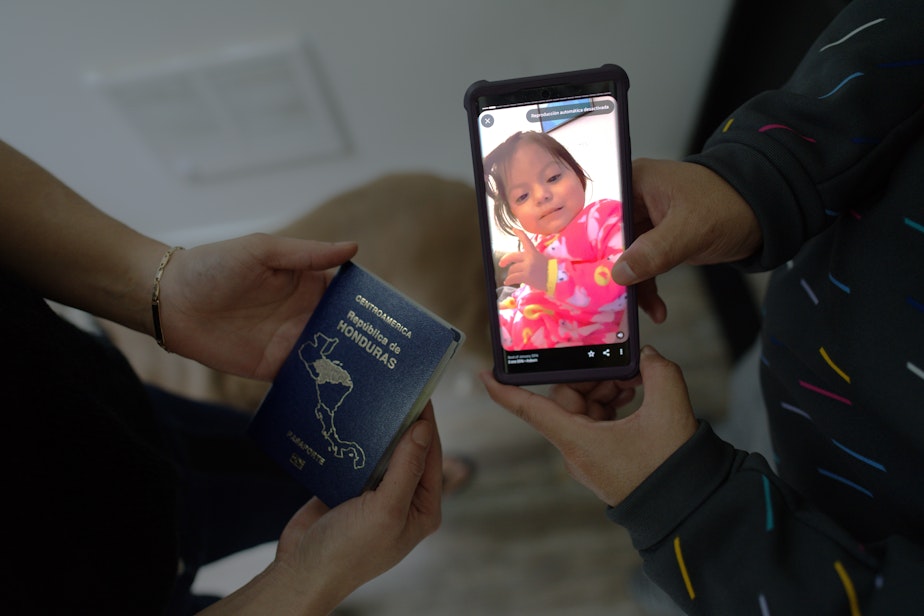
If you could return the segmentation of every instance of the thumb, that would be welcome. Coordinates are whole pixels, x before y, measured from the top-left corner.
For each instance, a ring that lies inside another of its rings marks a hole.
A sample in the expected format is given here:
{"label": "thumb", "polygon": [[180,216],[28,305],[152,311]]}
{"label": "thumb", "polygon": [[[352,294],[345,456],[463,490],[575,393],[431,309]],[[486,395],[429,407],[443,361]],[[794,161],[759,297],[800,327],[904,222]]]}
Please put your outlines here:
{"label": "thumb", "polygon": [[627,286],[654,278],[685,262],[689,256],[690,250],[681,239],[685,236],[683,229],[674,229],[679,225],[667,216],[659,225],[640,235],[627,247],[612,268],[612,279],[618,284]]}
{"label": "thumb", "polygon": [[287,237],[268,236],[268,241],[265,247],[265,260],[266,264],[276,269],[287,269],[320,271],[341,265],[354,256],[359,248],[355,242],[339,242],[331,243]]}

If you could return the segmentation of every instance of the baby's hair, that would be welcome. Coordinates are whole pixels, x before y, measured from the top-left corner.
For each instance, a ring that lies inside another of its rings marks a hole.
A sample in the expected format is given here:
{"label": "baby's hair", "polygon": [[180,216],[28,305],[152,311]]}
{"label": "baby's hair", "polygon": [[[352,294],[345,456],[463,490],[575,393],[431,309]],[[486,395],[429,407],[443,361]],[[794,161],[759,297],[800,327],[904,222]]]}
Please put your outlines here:
{"label": "baby's hair", "polygon": [[513,230],[519,226],[507,199],[505,179],[509,162],[521,143],[534,143],[546,149],[554,158],[570,167],[576,174],[585,190],[589,177],[568,150],[555,139],[546,133],[530,131],[522,131],[514,134],[498,146],[484,158],[485,181],[486,191],[494,203],[494,217],[496,225],[507,234],[514,235]]}

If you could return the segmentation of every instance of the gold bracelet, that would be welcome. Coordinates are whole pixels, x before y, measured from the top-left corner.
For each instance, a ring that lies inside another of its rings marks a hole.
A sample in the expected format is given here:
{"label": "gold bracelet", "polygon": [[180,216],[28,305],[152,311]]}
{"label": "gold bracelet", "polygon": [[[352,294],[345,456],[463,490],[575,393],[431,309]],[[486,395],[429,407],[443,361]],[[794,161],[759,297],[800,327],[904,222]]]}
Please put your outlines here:
{"label": "gold bracelet", "polygon": [[160,320],[159,306],[160,300],[160,282],[164,271],[169,261],[175,252],[184,248],[175,245],[166,251],[161,260],[155,274],[151,301],[154,331],[154,337],[159,346],[165,350],[171,352],[166,347]]}

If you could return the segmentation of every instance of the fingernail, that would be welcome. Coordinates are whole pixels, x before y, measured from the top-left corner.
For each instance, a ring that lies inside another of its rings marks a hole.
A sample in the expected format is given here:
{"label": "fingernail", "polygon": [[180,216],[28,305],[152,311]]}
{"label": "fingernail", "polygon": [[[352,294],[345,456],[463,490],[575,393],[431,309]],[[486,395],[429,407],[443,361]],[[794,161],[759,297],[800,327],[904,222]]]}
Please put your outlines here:
{"label": "fingernail", "polygon": [[431,425],[425,421],[418,421],[415,425],[412,430],[411,436],[415,443],[423,447],[429,446],[432,440],[433,431]]}
{"label": "fingernail", "polygon": [[637,278],[634,272],[629,265],[623,260],[619,260],[612,268],[611,273],[613,280],[619,284],[626,285],[637,283]]}

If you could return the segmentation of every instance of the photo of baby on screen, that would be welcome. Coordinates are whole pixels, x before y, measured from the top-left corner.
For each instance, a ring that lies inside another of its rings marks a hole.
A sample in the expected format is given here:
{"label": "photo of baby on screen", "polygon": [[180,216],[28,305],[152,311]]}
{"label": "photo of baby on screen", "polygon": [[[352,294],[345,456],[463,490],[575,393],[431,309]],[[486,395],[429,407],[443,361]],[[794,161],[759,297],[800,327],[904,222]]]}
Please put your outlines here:
{"label": "photo of baby on screen", "polygon": [[[627,341],[621,326],[627,303],[626,288],[611,281],[611,267],[624,248],[622,207],[618,188],[605,197],[600,189],[606,182],[596,183],[593,196],[589,187],[590,176],[561,142],[542,130],[516,131],[484,156],[485,183],[488,196],[493,206],[493,219],[499,233],[515,240],[512,251],[497,247],[498,309],[502,345],[509,351],[556,348],[580,345],[610,344]],[[604,147],[605,155],[600,168],[614,176],[618,169],[614,147]],[[615,136],[613,125],[607,133]]]}

